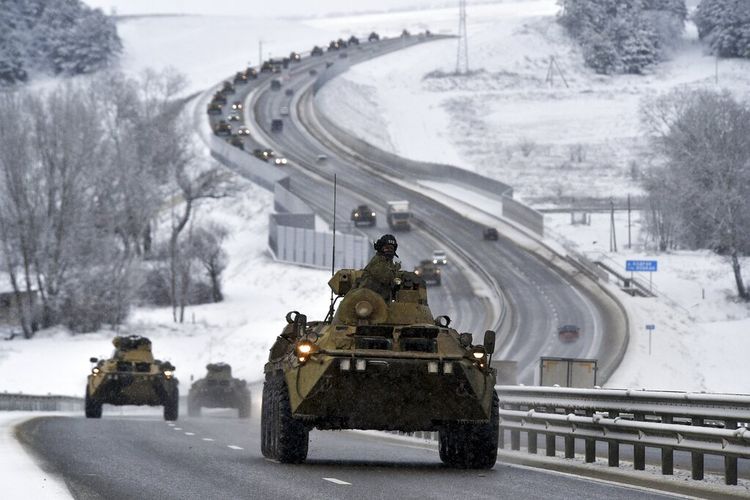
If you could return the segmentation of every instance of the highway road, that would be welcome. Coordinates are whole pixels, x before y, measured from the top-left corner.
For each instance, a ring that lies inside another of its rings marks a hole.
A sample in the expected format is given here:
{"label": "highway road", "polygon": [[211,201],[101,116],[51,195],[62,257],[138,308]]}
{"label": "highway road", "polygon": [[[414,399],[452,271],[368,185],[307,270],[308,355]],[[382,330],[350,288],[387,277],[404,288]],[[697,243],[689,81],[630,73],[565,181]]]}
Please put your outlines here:
{"label": "highway road", "polygon": [[310,436],[310,450],[307,462],[298,466],[281,464],[263,458],[260,452],[259,407],[250,420],[238,420],[234,411],[205,411],[206,416],[199,418],[181,418],[176,424],[163,421],[157,412],[130,416],[110,415],[106,408],[102,420],[64,417],[47,417],[30,420],[18,428],[19,439],[43,460],[44,469],[62,476],[76,499],[225,499],[229,498],[382,499],[406,498],[413,499],[465,498],[478,499],[518,498],[533,499],[605,498],[616,499],[668,498],[654,492],[586,480],[572,476],[498,463],[492,470],[484,471],[450,469],[441,464],[435,447],[425,443],[383,438],[360,432],[313,431]]}
{"label": "highway road", "polygon": [[[336,172],[346,213],[362,199],[371,202],[383,216],[387,200],[411,200],[413,210],[424,231],[397,234],[402,252],[415,251],[413,263],[430,255],[436,245],[463,256],[464,271],[447,270],[444,287],[448,293],[439,294],[431,290],[430,295],[437,313],[445,313],[454,318],[459,330],[481,331],[486,327],[500,328],[496,318],[486,318],[487,307],[479,307],[475,289],[465,276],[467,269],[479,278],[486,273],[501,286],[505,302],[500,306],[510,313],[503,327],[509,332],[508,341],[501,349],[505,358],[519,361],[519,382],[533,384],[540,356],[555,356],[599,359],[611,365],[615,347],[622,344],[621,312],[602,294],[592,294],[536,256],[518,247],[510,240],[501,236],[498,242],[483,241],[481,237],[483,227],[444,205],[377,173],[376,166],[337,148],[317,131],[311,108],[309,91],[292,102],[282,89],[295,88],[295,95],[308,89],[313,77],[305,70],[289,74],[281,91],[262,89],[246,108],[263,131],[262,141],[292,160],[290,171],[293,192],[330,217],[331,179]],[[584,333],[578,343],[561,343],[556,334],[559,324],[577,324]],[[270,132],[270,119],[278,117],[281,106],[290,107],[291,113],[282,132]],[[371,58],[374,52],[350,51],[347,64]],[[379,228],[366,232],[372,238],[386,230],[382,221]],[[322,163],[315,160],[319,154],[325,154],[329,159]]]}

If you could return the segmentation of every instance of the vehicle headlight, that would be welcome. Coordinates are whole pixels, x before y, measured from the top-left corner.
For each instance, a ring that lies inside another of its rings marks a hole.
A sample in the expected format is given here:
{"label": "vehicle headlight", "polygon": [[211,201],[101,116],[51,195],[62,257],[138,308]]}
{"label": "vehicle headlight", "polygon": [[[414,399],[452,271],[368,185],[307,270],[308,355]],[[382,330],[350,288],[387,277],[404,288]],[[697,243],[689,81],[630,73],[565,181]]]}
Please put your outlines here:
{"label": "vehicle headlight", "polygon": [[301,340],[296,344],[295,349],[298,360],[302,364],[306,362],[310,355],[314,353],[317,349],[315,345],[308,340]]}
{"label": "vehicle headlight", "polygon": [[377,213],[373,212],[372,211],[371,216],[375,217],[377,215],[375,214]]}
{"label": "vehicle headlight", "polygon": [[169,379],[173,377],[173,371],[171,370],[164,370],[163,375],[164,373],[165,378]]}
{"label": "vehicle headlight", "polygon": [[433,259],[433,264],[437,264],[438,262],[438,260],[437,259]]}
{"label": "vehicle headlight", "polygon": [[478,346],[471,349],[471,358],[480,368],[484,368],[486,364],[487,358],[487,354],[483,346]]}
{"label": "vehicle headlight", "polygon": [[92,374],[97,375],[100,373],[100,369],[98,367],[94,367],[92,370]]}

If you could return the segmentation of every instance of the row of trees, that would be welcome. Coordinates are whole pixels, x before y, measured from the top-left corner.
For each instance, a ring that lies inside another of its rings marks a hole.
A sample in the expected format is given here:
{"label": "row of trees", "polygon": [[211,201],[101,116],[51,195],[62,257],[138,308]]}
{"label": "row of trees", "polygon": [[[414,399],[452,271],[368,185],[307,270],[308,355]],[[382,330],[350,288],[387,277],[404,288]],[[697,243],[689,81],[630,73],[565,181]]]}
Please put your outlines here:
{"label": "row of trees", "polygon": [[[96,331],[103,323],[119,324],[126,318],[131,304],[143,294],[156,301],[144,285],[160,275],[176,320],[182,319],[196,275],[204,274],[214,300],[221,299],[220,278],[226,259],[220,247],[226,231],[215,227],[196,227],[194,213],[201,200],[226,196],[230,193],[221,170],[201,164],[179,120],[182,103],[176,97],[182,88],[183,77],[166,72],[159,74],[150,72],[135,80],[113,72],[85,81],[70,82],[42,95],[22,92],[0,94],[0,257],[19,299],[22,292],[35,292],[41,303],[37,318],[30,318],[32,307],[22,308],[24,334],[31,336],[33,322],[45,326],[62,323],[77,331]],[[210,266],[206,274],[199,272],[198,264]]]}
{"label": "row of trees", "polygon": [[662,250],[679,247],[695,249],[708,248],[728,257],[732,267],[739,296],[745,300],[750,300],[750,295],[744,284],[741,271],[741,257],[750,254],[750,144],[748,137],[750,126],[750,105],[733,97],[729,92],[677,90],[648,101],[642,107],[642,113],[662,162],[643,182],[650,201],[649,228]]}
{"label": "row of trees", "polygon": [[666,51],[683,32],[687,11],[684,0],[558,0],[562,7],[559,20],[571,36],[577,40],[582,47],[585,63],[599,73],[606,74],[620,72],[637,74],[665,57]]}
{"label": "row of trees", "polygon": [[697,9],[694,18],[701,39],[708,43],[713,53],[722,57],[737,57],[750,58],[750,3],[746,0],[702,0]]}
{"label": "row of trees", "polygon": [[0,0],[0,84],[11,84],[26,81],[30,72],[72,75],[93,72],[110,64],[121,52],[122,46],[113,20],[105,15],[98,9],[91,9],[79,0]]}

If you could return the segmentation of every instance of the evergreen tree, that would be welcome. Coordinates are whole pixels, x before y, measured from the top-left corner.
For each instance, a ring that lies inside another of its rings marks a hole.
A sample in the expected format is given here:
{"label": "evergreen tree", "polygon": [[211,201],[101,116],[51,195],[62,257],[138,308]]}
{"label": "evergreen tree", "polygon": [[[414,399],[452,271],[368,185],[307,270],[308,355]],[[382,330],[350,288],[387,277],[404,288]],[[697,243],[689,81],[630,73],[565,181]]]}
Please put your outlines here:
{"label": "evergreen tree", "polygon": [[696,11],[695,22],[701,39],[708,43],[713,54],[723,57],[750,57],[750,3],[746,0],[702,0]]}

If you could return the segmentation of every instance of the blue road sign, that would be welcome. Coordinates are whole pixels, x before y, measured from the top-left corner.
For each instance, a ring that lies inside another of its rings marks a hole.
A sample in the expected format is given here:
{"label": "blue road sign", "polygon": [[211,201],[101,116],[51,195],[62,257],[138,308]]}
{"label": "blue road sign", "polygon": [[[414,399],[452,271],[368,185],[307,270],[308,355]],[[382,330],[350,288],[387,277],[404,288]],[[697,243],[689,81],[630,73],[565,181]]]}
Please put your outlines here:
{"label": "blue road sign", "polygon": [[647,330],[655,330],[655,325],[653,324],[647,324],[646,327]]}
{"label": "blue road sign", "polygon": [[626,271],[631,272],[657,272],[657,261],[645,260],[626,260]]}

